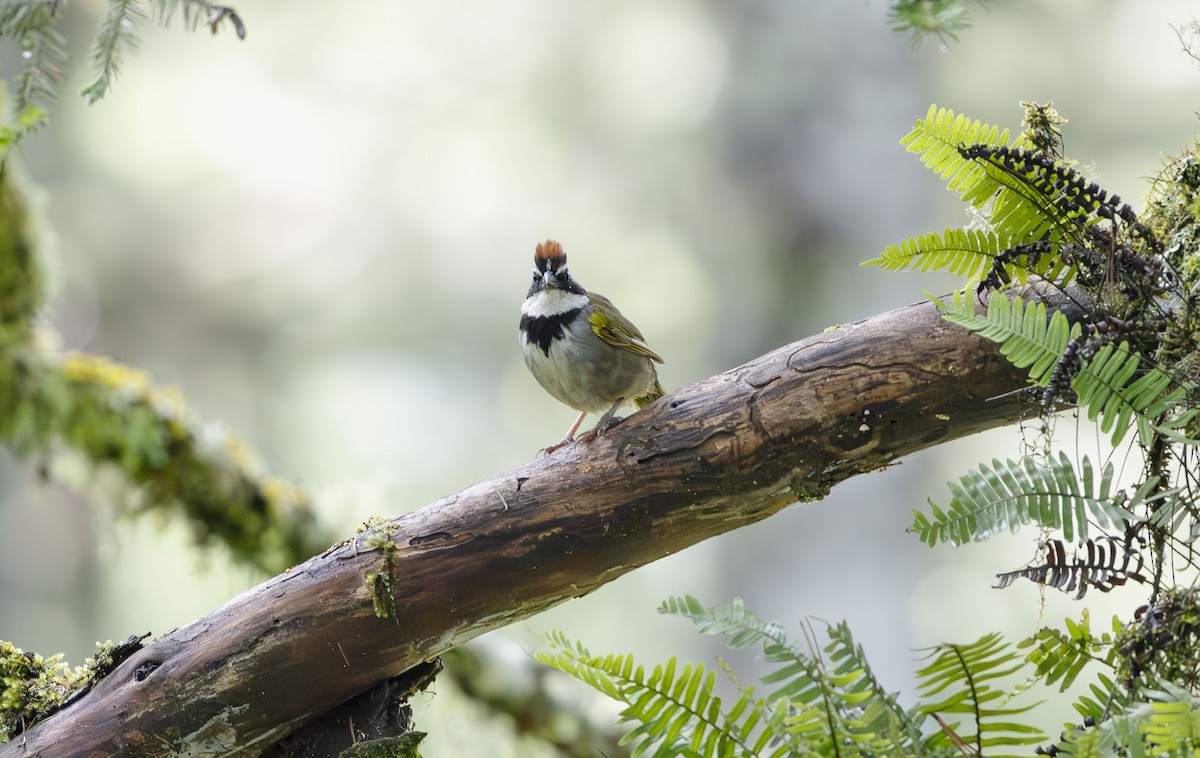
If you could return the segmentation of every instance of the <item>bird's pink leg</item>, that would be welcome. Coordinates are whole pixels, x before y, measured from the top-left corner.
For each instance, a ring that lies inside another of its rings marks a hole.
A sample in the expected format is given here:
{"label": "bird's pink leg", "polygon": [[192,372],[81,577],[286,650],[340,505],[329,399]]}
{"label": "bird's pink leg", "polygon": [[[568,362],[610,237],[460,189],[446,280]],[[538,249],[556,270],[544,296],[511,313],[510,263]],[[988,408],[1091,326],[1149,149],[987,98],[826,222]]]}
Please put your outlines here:
{"label": "bird's pink leg", "polygon": [[588,414],[584,410],[576,419],[562,439],[557,443],[546,447],[538,452],[548,455],[568,445],[573,444],[576,440],[574,436],[583,421]]}

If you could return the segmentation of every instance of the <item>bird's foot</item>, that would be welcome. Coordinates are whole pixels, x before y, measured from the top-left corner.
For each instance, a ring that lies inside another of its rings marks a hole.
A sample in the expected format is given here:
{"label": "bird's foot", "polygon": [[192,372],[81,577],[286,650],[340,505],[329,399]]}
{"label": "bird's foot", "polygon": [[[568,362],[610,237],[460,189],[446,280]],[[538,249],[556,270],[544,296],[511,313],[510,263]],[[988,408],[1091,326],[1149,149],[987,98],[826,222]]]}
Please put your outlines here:
{"label": "bird's foot", "polygon": [[561,448],[587,442],[617,426],[623,419],[614,414],[621,402],[619,398],[610,409],[604,414],[593,428],[577,436],[574,434],[587,412],[582,413],[568,432],[559,442],[539,450],[538,455],[548,456]]}
{"label": "bird's foot", "polygon": [[620,424],[624,419],[621,417],[613,415],[607,415],[602,417],[592,431],[597,434],[603,434]]}
{"label": "bird's foot", "polygon": [[588,442],[597,437],[604,434],[616,426],[624,420],[620,417],[614,416],[605,416],[591,429],[581,434],[575,439],[574,444],[579,444],[584,442]]}
{"label": "bird's foot", "polygon": [[560,449],[575,444],[580,440],[569,434],[558,442],[543,448],[537,452],[537,456],[548,456]]}

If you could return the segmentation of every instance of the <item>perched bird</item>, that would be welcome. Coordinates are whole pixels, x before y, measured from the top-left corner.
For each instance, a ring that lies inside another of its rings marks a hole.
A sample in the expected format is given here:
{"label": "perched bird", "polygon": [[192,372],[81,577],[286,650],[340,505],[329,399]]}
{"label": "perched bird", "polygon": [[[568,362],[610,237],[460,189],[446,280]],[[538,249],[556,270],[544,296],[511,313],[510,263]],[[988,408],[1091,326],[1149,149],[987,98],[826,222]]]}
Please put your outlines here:
{"label": "perched bird", "polygon": [[654,363],[663,363],[662,358],[647,346],[641,333],[606,297],[586,290],[569,274],[566,255],[560,243],[548,240],[536,246],[532,283],[522,307],[519,327],[521,348],[526,365],[542,387],[559,401],[580,412],[561,442],[546,448],[547,454],[575,441],[574,435],[588,413],[604,413],[588,436],[606,431],[612,423],[617,408],[626,400],[640,409],[666,394],[658,379]]}

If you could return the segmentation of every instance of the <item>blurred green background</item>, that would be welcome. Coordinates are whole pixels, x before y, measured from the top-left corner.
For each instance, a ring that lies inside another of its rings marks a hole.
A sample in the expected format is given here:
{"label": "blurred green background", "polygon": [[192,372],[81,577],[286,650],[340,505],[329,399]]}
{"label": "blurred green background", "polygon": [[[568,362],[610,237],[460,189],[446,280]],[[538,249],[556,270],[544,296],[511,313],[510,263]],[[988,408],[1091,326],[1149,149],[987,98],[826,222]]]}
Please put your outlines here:
{"label": "blurred green background", "polygon": [[[967,221],[955,197],[896,143],[933,102],[1018,130],[1021,100],[1052,100],[1066,118],[1065,147],[1100,184],[1135,203],[1162,157],[1192,143],[1200,73],[1172,29],[1194,20],[1195,5],[1181,0],[1017,0],[974,7],[976,25],[956,41],[927,40],[917,48],[888,28],[883,0],[750,0],[739,3],[527,0],[236,4],[249,29],[247,40],[149,27],[109,97],[90,108],[74,95],[87,80],[86,46],[103,4],[98,0],[72,2],[74,68],[47,128],[21,148],[53,235],[54,321],[67,348],[106,354],[180,388],[199,417],[243,435],[274,472],[312,488],[323,522],[344,537],[371,514],[397,515],[525,461],[561,434],[575,414],[540,391],[521,362],[515,331],[536,241],[561,240],[583,285],[610,296],[668,361],[659,373],[669,390],[726,370],[783,343],[949,289],[949,279],[858,268],[889,243]],[[674,653],[711,663],[719,644],[653,612],[662,598],[687,591],[714,605],[736,597],[799,634],[800,619],[848,620],[887,684],[910,697],[913,648],[1001,629],[1019,637],[1032,631],[1041,607],[1036,587],[989,590],[995,575],[1034,557],[1030,534],[933,552],[903,531],[928,496],[945,503],[944,482],[981,460],[1018,454],[1020,437],[1010,430],[964,440],[838,487],[830,497],[672,556],[495,637],[502,648],[557,627],[599,651],[636,651],[650,662]],[[0,639],[79,662],[95,640],[170,630],[205,613],[262,577],[192,548],[179,525],[119,521],[0,453]],[[482,754],[470,731],[436,727],[467,718],[448,696],[428,697],[428,756]],[[1094,614],[1130,613],[1140,594],[1086,599]],[[1058,428],[1095,447],[1096,434],[1068,416]],[[1077,614],[1081,606],[1050,596],[1045,615]],[[494,755],[525,754],[497,742]]]}

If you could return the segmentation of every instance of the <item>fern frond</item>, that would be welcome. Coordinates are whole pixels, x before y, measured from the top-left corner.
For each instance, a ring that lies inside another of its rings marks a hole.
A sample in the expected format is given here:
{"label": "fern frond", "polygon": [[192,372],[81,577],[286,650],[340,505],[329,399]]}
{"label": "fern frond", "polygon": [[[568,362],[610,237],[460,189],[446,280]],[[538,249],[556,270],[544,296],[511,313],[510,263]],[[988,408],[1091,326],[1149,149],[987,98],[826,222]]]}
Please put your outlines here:
{"label": "fern frond", "polygon": [[1151,753],[1159,755],[1194,754],[1200,749],[1200,702],[1184,688],[1170,683],[1163,683],[1165,689],[1148,693],[1152,699],[1146,730],[1146,740]]}
{"label": "fern frond", "polygon": [[1162,682],[1162,689],[1149,692],[1150,702],[1133,704],[1110,718],[1089,727],[1068,732],[1059,747],[1059,751],[1074,757],[1126,755],[1130,756],[1195,755],[1200,748],[1200,700],[1193,696],[1187,688],[1168,682]]}
{"label": "fern frond", "polygon": [[1088,664],[1097,663],[1114,670],[1112,661],[1115,651],[1115,638],[1121,629],[1119,619],[1113,616],[1113,631],[1097,635],[1092,632],[1089,613],[1086,608],[1078,622],[1068,618],[1064,619],[1065,629],[1045,627],[1039,629],[1035,634],[1018,644],[1019,649],[1032,648],[1025,659],[1036,666],[1035,675],[1043,680],[1046,685],[1058,683],[1060,693],[1069,688]]}
{"label": "fern frond", "polygon": [[1059,753],[1074,758],[1110,758],[1117,755],[1127,755],[1133,758],[1142,758],[1146,755],[1142,725],[1148,716],[1148,708],[1142,708],[1143,713],[1131,712],[1120,712],[1092,726],[1068,731],[1056,747]]}
{"label": "fern frond", "polygon": [[743,648],[756,643],[762,644],[763,658],[778,667],[761,678],[764,684],[776,686],[766,697],[768,703],[786,703],[786,709],[777,708],[776,713],[787,713],[784,724],[792,749],[822,753],[835,752],[835,744],[845,751],[885,752],[901,745],[917,745],[921,739],[919,719],[903,710],[894,699],[880,688],[868,666],[861,648],[855,645],[846,624],[829,628],[831,643],[825,650],[830,656],[829,666],[816,655],[809,655],[789,641],[783,629],[776,623],[763,621],[738,599],[726,606],[706,608],[693,596],[669,598],[660,608],[659,612],[682,616],[691,620],[702,633],[728,636],[727,645],[732,648]]}
{"label": "fern frond", "polygon": [[991,223],[1005,230],[1015,239],[1039,239],[1052,230],[1066,239],[1083,242],[1087,236],[1083,233],[1086,227],[1105,219],[1115,223],[1118,219],[1132,227],[1137,225],[1136,215],[1131,207],[1079,173],[1072,163],[1042,151],[1026,149],[1022,146],[1003,146],[973,145],[963,149],[964,156],[979,161],[1004,188],[998,192]]}
{"label": "fern frond", "polygon": [[[924,714],[965,714],[969,720],[965,732],[961,724],[948,725],[963,742],[973,744],[977,755],[984,755],[984,748],[1035,744],[1045,739],[1040,729],[1010,719],[1030,710],[1034,706],[1004,707],[1008,693],[995,688],[996,681],[1020,671],[1024,663],[999,634],[991,633],[968,645],[945,644],[931,648],[927,657],[933,660],[918,672],[918,688],[924,697],[938,696],[942,699],[921,705]],[[945,734],[934,735],[934,742],[950,740]]]}
{"label": "fern frond", "polygon": [[1035,523],[1047,528],[1061,529],[1067,541],[1087,538],[1089,517],[1103,528],[1126,521],[1140,520],[1130,510],[1133,499],[1111,489],[1114,472],[1111,461],[1103,468],[1099,482],[1095,481],[1091,461],[1085,456],[1081,458],[1081,471],[1077,474],[1070,458],[1063,452],[1046,467],[1033,457],[982,464],[948,486],[954,496],[945,511],[930,500],[931,516],[916,512],[911,530],[930,546],[947,541],[960,545],[1003,531],[1015,532],[1022,526]]}
{"label": "fern frond", "polygon": [[909,269],[919,271],[945,270],[954,275],[963,276],[971,280],[978,280],[992,268],[995,259],[1002,249],[1001,243],[996,233],[962,229],[946,229],[942,234],[930,233],[906,240],[898,245],[890,245],[876,258],[865,262],[861,265],[875,265],[887,270]]}
{"label": "fern frond", "polygon": [[926,117],[917,121],[913,130],[900,140],[909,152],[920,154],[922,163],[946,180],[948,190],[959,192],[963,201],[978,208],[988,201],[1001,186],[988,172],[985,166],[960,154],[959,147],[978,144],[993,146],[1008,145],[1009,130],[985,124],[949,110],[931,105]]}
{"label": "fern frond", "polygon": [[[1086,409],[1089,420],[1099,420],[1101,431],[1109,435],[1113,445],[1117,446],[1135,423],[1144,442],[1153,433],[1179,432],[1197,415],[1195,409],[1169,415],[1188,394],[1188,389],[1161,369],[1152,368],[1138,375],[1142,359],[1123,341],[1118,345],[1104,345],[1076,371],[1070,382],[1079,406]],[[1081,324],[1071,324],[1059,311],[1047,316],[1046,304],[1036,301],[1026,305],[1020,296],[994,295],[989,301],[986,315],[976,313],[974,302],[966,290],[955,292],[952,305],[935,298],[933,302],[940,307],[946,320],[977,332],[984,338],[1001,344],[1001,353],[1019,368],[1028,368],[1032,382],[1045,387],[1051,380],[1068,344],[1082,335]]]}
{"label": "fern frond", "polygon": [[784,629],[775,622],[764,621],[752,611],[746,608],[741,598],[735,598],[727,605],[706,608],[695,596],[685,595],[666,599],[658,609],[659,613],[678,616],[689,619],[701,634],[729,636],[726,645],[731,649],[742,649],[759,642],[770,643],[789,648],[795,657],[804,657],[800,651],[792,649]]}
{"label": "fern frond", "polygon": [[1154,431],[1177,431],[1186,425],[1196,413],[1192,411],[1170,418],[1162,418],[1187,396],[1187,389],[1158,367],[1149,369],[1135,380],[1141,363],[1139,355],[1123,342],[1119,345],[1106,344],[1079,370],[1072,383],[1080,406],[1086,408],[1088,420],[1098,420],[1101,431],[1111,435],[1111,444],[1116,447],[1136,421],[1141,439],[1147,445]]}
{"label": "fern frond", "polygon": [[784,629],[777,623],[764,621],[745,607],[741,598],[735,598],[729,605],[706,608],[690,595],[679,598],[670,598],[658,609],[662,613],[684,616],[692,621],[701,633],[728,636],[727,646],[734,649],[743,648],[757,643],[761,644],[765,661],[779,666],[761,679],[765,684],[779,684],[777,688],[768,694],[767,699],[772,702],[784,697],[794,704],[809,705],[819,699],[820,691],[818,683],[822,676],[821,664],[790,641]]}
{"label": "fern frond", "polygon": [[1085,203],[1088,196],[1084,192],[1088,187],[1083,178],[1063,162],[1046,155],[1017,147],[982,145],[964,146],[961,151],[964,158],[977,162],[997,188],[991,215],[991,224],[1014,242],[1040,239],[1053,229],[1073,240],[1100,203]]}
{"label": "fern frond", "polygon": [[1067,344],[1082,332],[1080,324],[1071,324],[1061,312],[1056,311],[1048,317],[1045,303],[1037,300],[1026,305],[1019,295],[1008,296],[1000,294],[990,297],[986,314],[976,314],[974,300],[965,289],[954,293],[952,306],[934,297],[933,302],[943,310],[943,318],[950,322],[979,333],[984,339],[1001,344],[1001,353],[1018,368],[1028,368],[1033,384],[1046,385]]}
{"label": "fern frond", "polygon": [[670,756],[682,754],[709,756],[758,755],[782,758],[789,753],[789,747],[778,743],[782,719],[750,688],[743,690],[732,708],[723,712],[721,698],[714,693],[715,674],[701,665],[686,665],[680,671],[674,658],[654,668],[649,674],[628,655],[593,656],[582,644],[571,642],[562,632],[551,632],[546,638],[555,653],[537,653],[536,658],[543,663],[566,673],[627,706],[620,714],[621,721],[638,725],[622,739],[622,744],[633,744],[633,755]]}
{"label": "fern frond", "polygon": [[1081,695],[1072,706],[1085,723],[1100,723],[1109,718],[1110,714],[1121,711],[1127,703],[1126,689],[1118,686],[1112,678],[1104,673],[1099,673],[1095,681],[1089,685],[1087,694]]}
{"label": "fern frond", "polygon": [[[900,706],[895,693],[888,693],[876,677],[866,658],[865,651],[854,641],[847,623],[843,621],[826,629],[831,641],[825,650],[836,675],[852,674],[856,675],[846,690],[864,700],[863,727],[871,732],[894,737],[894,742],[910,746],[919,745],[923,738],[921,732],[921,719]],[[869,693],[871,699],[864,697]]]}
{"label": "fern frond", "polygon": [[81,91],[81,95],[90,103],[94,103],[106,94],[118,74],[123,57],[128,52],[135,52],[138,45],[137,28],[146,18],[140,0],[109,0],[105,17],[100,23],[90,53],[93,65],[97,72],[96,78]]}
{"label": "fern frond", "polygon": [[1150,580],[1140,572],[1144,567],[1144,559],[1140,550],[1112,537],[1097,540],[1089,539],[1082,540],[1080,548],[1069,557],[1064,542],[1058,539],[1047,540],[1042,547],[1046,556],[1041,563],[1013,571],[998,574],[997,588],[1005,588],[1018,578],[1025,578],[1044,586],[1051,586],[1068,593],[1077,591],[1076,600],[1082,599],[1089,588],[1094,587],[1105,593],[1132,580],[1144,584]]}
{"label": "fern frond", "polygon": [[1152,530],[1162,535],[1176,535],[1185,544],[1190,545],[1200,540],[1200,505],[1195,501],[1199,494],[1190,488],[1172,488],[1155,494],[1155,499],[1147,520]]}

